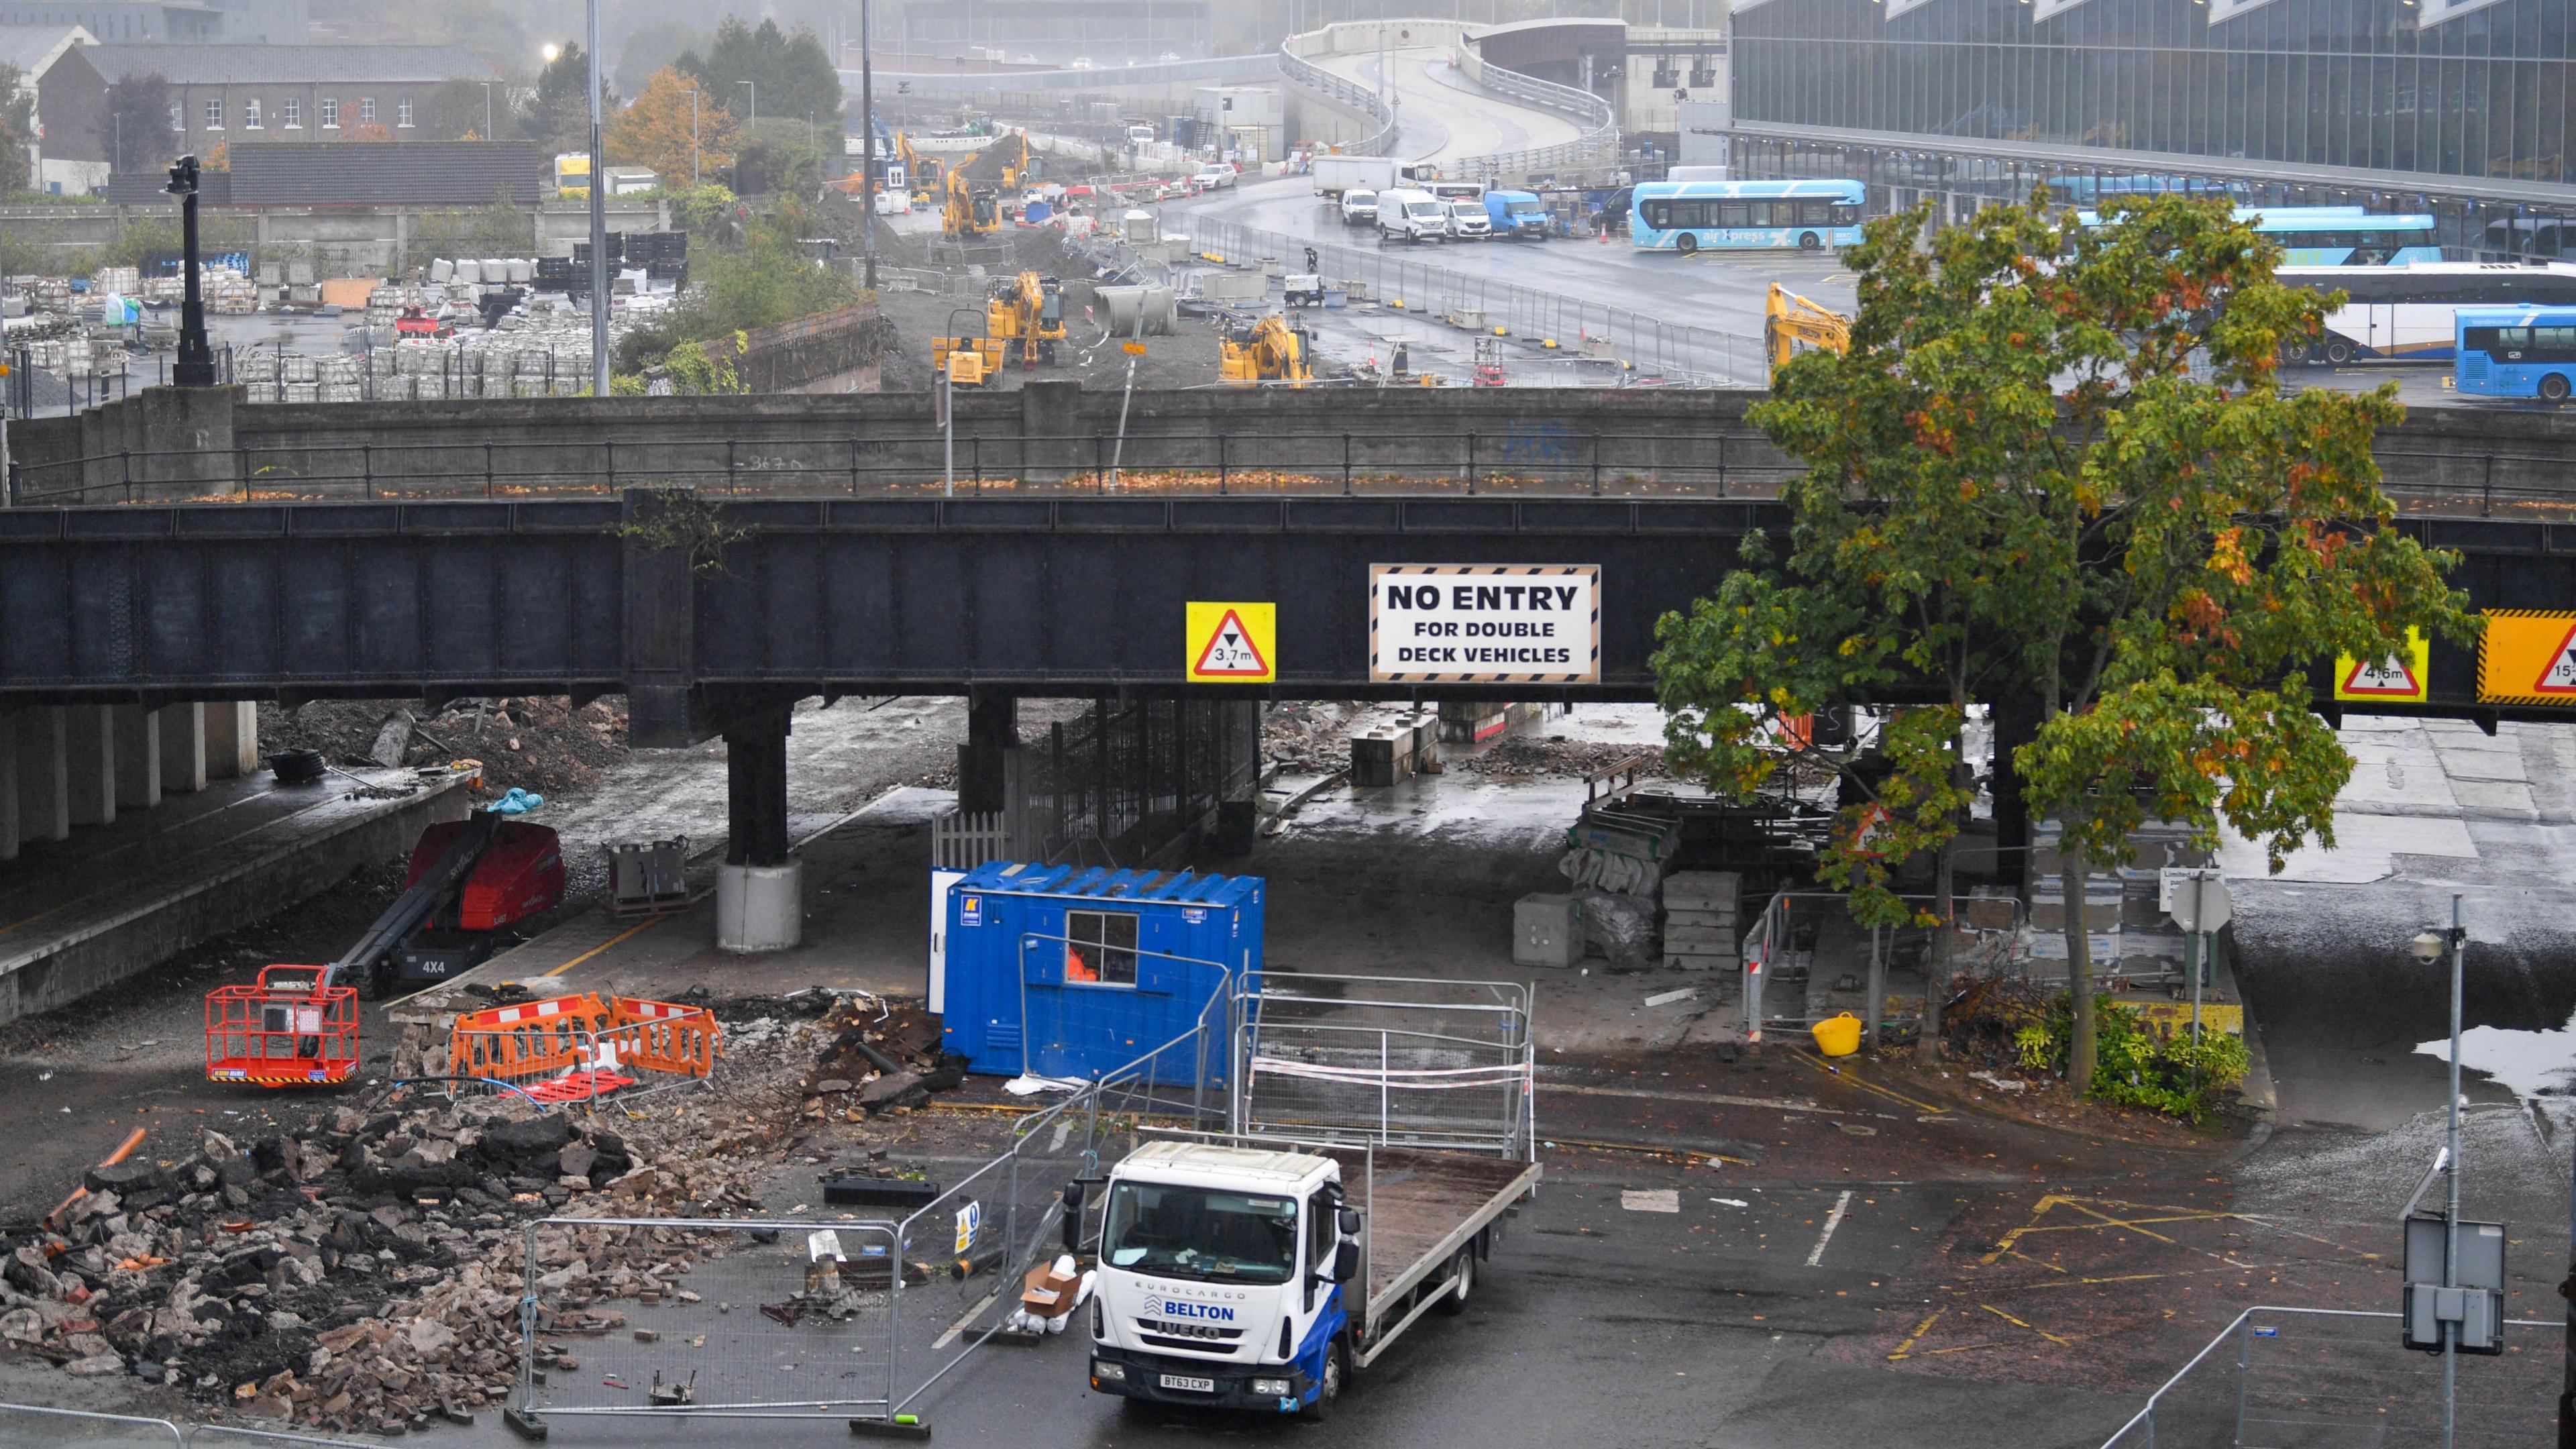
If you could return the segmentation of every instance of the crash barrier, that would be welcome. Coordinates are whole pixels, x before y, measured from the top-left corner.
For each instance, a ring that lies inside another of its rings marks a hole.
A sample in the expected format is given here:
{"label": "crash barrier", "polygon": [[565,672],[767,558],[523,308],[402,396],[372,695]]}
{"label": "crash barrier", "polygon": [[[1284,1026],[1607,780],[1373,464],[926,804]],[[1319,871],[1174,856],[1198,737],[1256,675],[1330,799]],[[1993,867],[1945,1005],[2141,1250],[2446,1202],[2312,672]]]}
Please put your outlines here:
{"label": "crash barrier", "polygon": [[[1369,300],[1431,320],[1445,320],[1469,333],[1501,333],[1551,352],[1566,351],[1618,369],[1617,382],[1629,384],[1648,379],[1687,386],[1768,385],[1768,357],[1759,338],[1669,322],[1656,317],[1485,276],[1454,271],[1391,254],[1384,246],[1346,248],[1192,213],[1165,223],[1188,230],[1193,251],[1231,265],[1299,259],[1311,248],[1328,287],[1363,287]],[[1442,245],[1513,245],[1505,242]]]}
{"label": "crash barrier", "polygon": [[510,1083],[547,1104],[586,1102],[615,1091],[627,1095],[710,1078],[721,1051],[721,1029],[705,1008],[592,994],[512,1004],[459,1015],[451,1032],[450,1075]]}
{"label": "crash barrier", "polygon": [[575,1416],[702,1415],[774,1418],[881,1416],[887,1399],[890,1330],[901,1254],[889,1224],[798,1219],[548,1219],[527,1226],[518,1393],[511,1414],[522,1421]]}
{"label": "crash barrier", "polygon": [[1519,1160],[1534,1159],[1534,1040],[1530,1027],[1530,988],[1515,983],[1293,974],[1271,972],[1238,998],[1232,1122],[1245,1135],[1372,1141],[1383,1145],[1479,1151]]}
{"label": "crash barrier", "polygon": [[[1312,90],[1376,123],[1377,130],[1338,147],[1345,155],[1385,155],[1394,140],[1398,122],[1393,107],[1374,91],[1312,63],[1306,56],[1338,53],[1345,26],[1331,26],[1319,31],[1288,36],[1281,44],[1278,56],[1279,73],[1292,83]],[[1373,35],[1367,48],[1375,48]]]}
{"label": "crash barrier", "polygon": [[[2146,1405],[2104,1443],[2103,1449],[2179,1449],[2183,1446],[2398,1445],[2443,1443],[2443,1356],[2400,1347],[2400,1313],[2256,1306],[2245,1310],[2148,1398]],[[2462,1355],[2457,1359],[2456,1449],[2504,1449],[2553,1442],[2560,1355],[2547,1351],[2565,1323],[2508,1319],[2507,1328],[2548,1332],[2498,1356]]]}
{"label": "crash barrier", "polygon": [[1027,1271],[1062,1252],[1065,1184],[1097,1175],[1128,1152],[1140,1129],[1156,1125],[1186,1128],[1221,1125],[1223,1094],[1191,1086],[1208,1052],[1222,1054],[1235,994],[1222,992],[1210,1000],[1198,1027],[1015,1123],[1011,1147],[905,1219],[899,1231],[908,1258],[922,1265],[897,1294],[893,1414],[919,1413],[925,1394],[988,1344],[1005,1335]]}
{"label": "crash barrier", "polygon": [[358,1005],[355,987],[320,985],[325,966],[272,965],[261,970],[254,984],[221,986],[207,996],[205,1006],[206,1076],[211,1080],[274,1086],[335,1084],[347,1080],[358,1067]]}
{"label": "crash barrier", "polygon": [[1499,96],[1568,115],[1584,128],[1576,140],[1545,147],[1469,156],[1443,166],[1463,176],[1482,178],[1521,176],[1562,168],[1616,162],[1620,138],[1616,111],[1602,98],[1585,89],[1552,82],[1484,61],[1478,39],[1463,34],[1453,50],[1460,74]]}
{"label": "crash barrier", "polygon": [[12,1449],[218,1449],[222,1446],[292,1444],[334,1449],[380,1449],[382,1444],[236,1425],[184,1424],[165,1419],[0,1402],[0,1444]]}

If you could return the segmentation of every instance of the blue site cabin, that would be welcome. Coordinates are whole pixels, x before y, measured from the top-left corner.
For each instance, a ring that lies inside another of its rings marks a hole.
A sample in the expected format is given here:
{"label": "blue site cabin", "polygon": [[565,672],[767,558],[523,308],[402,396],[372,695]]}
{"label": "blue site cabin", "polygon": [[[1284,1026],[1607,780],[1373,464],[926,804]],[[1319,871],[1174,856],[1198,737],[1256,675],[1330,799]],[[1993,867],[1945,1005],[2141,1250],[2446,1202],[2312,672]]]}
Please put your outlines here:
{"label": "blue site cabin", "polygon": [[[976,1073],[1094,1078],[1118,1069],[1190,1031],[1221,992],[1256,986],[1262,959],[1264,881],[1259,878],[990,861],[949,888],[944,1017],[946,1049],[965,1056]],[[1182,1052],[1168,1070],[1158,1063],[1156,1079],[1178,1085],[1196,1085],[1195,1055]],[[1220,1077],[1227,1050],[1221,1044],[1203,1058]]]}

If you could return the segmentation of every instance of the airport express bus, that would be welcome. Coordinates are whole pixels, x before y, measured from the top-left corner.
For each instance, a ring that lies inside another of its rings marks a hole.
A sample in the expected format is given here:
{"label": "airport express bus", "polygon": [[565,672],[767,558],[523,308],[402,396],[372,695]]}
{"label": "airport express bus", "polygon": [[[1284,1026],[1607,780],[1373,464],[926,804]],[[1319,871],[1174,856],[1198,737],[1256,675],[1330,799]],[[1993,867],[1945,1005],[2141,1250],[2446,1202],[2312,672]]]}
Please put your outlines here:
{"label": "airport express bus", "polygon": [[1647,182],[1635,185],[1629,214],[1632,244],[1639,249],[1677,251],[1687,255],[1705,248],[1838,248],[1857,244],[1867,191],[1861,182],[1837,180]]}
{"label": "airport express bus", "polygon": [[2555,403],[2567,401],[2576,375],[2576,307],[2525,307],[2521,308],[2461,308],[2456,315],[2454,386],[2459,393],[2478,396],[2540,399]]}
{"label": "airport express bus", "polygon": [[[2400,265],[2442,261],[2441,248],[2434,236],[2435,219],[2428,215],[2370,214],[2360,207],[2238,207],[2235,214],[2284,250],[2283,265],[2304,267]],[[2079,212],[2080,223],[2090,228],[2102,224],[2098,212]]]}
{"label": "airport express bus", "polygon": [[2322,340],[2284,347],[2285,361],[2338,364],[2361,360],[2447,361],[2453,359],[2457,314],[2463,307],[2576,306],[2576,264],[2420,263],[2404,266],[2283,267],[2275,274],[2282,283],[2323,293],[2344,292],[2347,302],[2327,316]]}

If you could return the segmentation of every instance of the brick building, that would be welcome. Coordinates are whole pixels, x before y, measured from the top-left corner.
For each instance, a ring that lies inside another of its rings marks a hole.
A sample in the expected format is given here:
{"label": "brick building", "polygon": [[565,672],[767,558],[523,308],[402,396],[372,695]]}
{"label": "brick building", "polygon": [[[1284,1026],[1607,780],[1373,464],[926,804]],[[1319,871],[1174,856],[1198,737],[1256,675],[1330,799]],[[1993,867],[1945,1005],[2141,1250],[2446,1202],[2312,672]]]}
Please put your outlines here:
{"label": "brick building", "polygon": [[448,140],[485,130],[487,104],[507,106],[500,76],[461,46],[103,44],[73,48],[52,65],[39,84],[39,106],[45,120],[44,152],[49,159],[105,161],[111,144],[102,131],[109,85],[126,78],[159,75],[167,86],[171,110],[165,154],[210,154],[219,144],[230,150],[272,142]]}

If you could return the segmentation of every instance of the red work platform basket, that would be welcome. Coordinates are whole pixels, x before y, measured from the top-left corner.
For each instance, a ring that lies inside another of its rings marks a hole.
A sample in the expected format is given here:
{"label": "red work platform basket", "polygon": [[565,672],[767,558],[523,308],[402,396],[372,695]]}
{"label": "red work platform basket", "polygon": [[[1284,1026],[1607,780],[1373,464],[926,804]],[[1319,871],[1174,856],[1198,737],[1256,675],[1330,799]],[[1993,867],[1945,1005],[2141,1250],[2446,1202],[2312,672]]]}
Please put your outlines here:
{"label": "red work platform basket", "polygon": [[358,1067],[359,1023],[356,988],[319,985],[326,967],[275,964],[262,970],[255,984],[220,987],[206,997],[206,1074],[209,1080],[250,1083],[271,1087],[339,1084],[350,1078]]}

